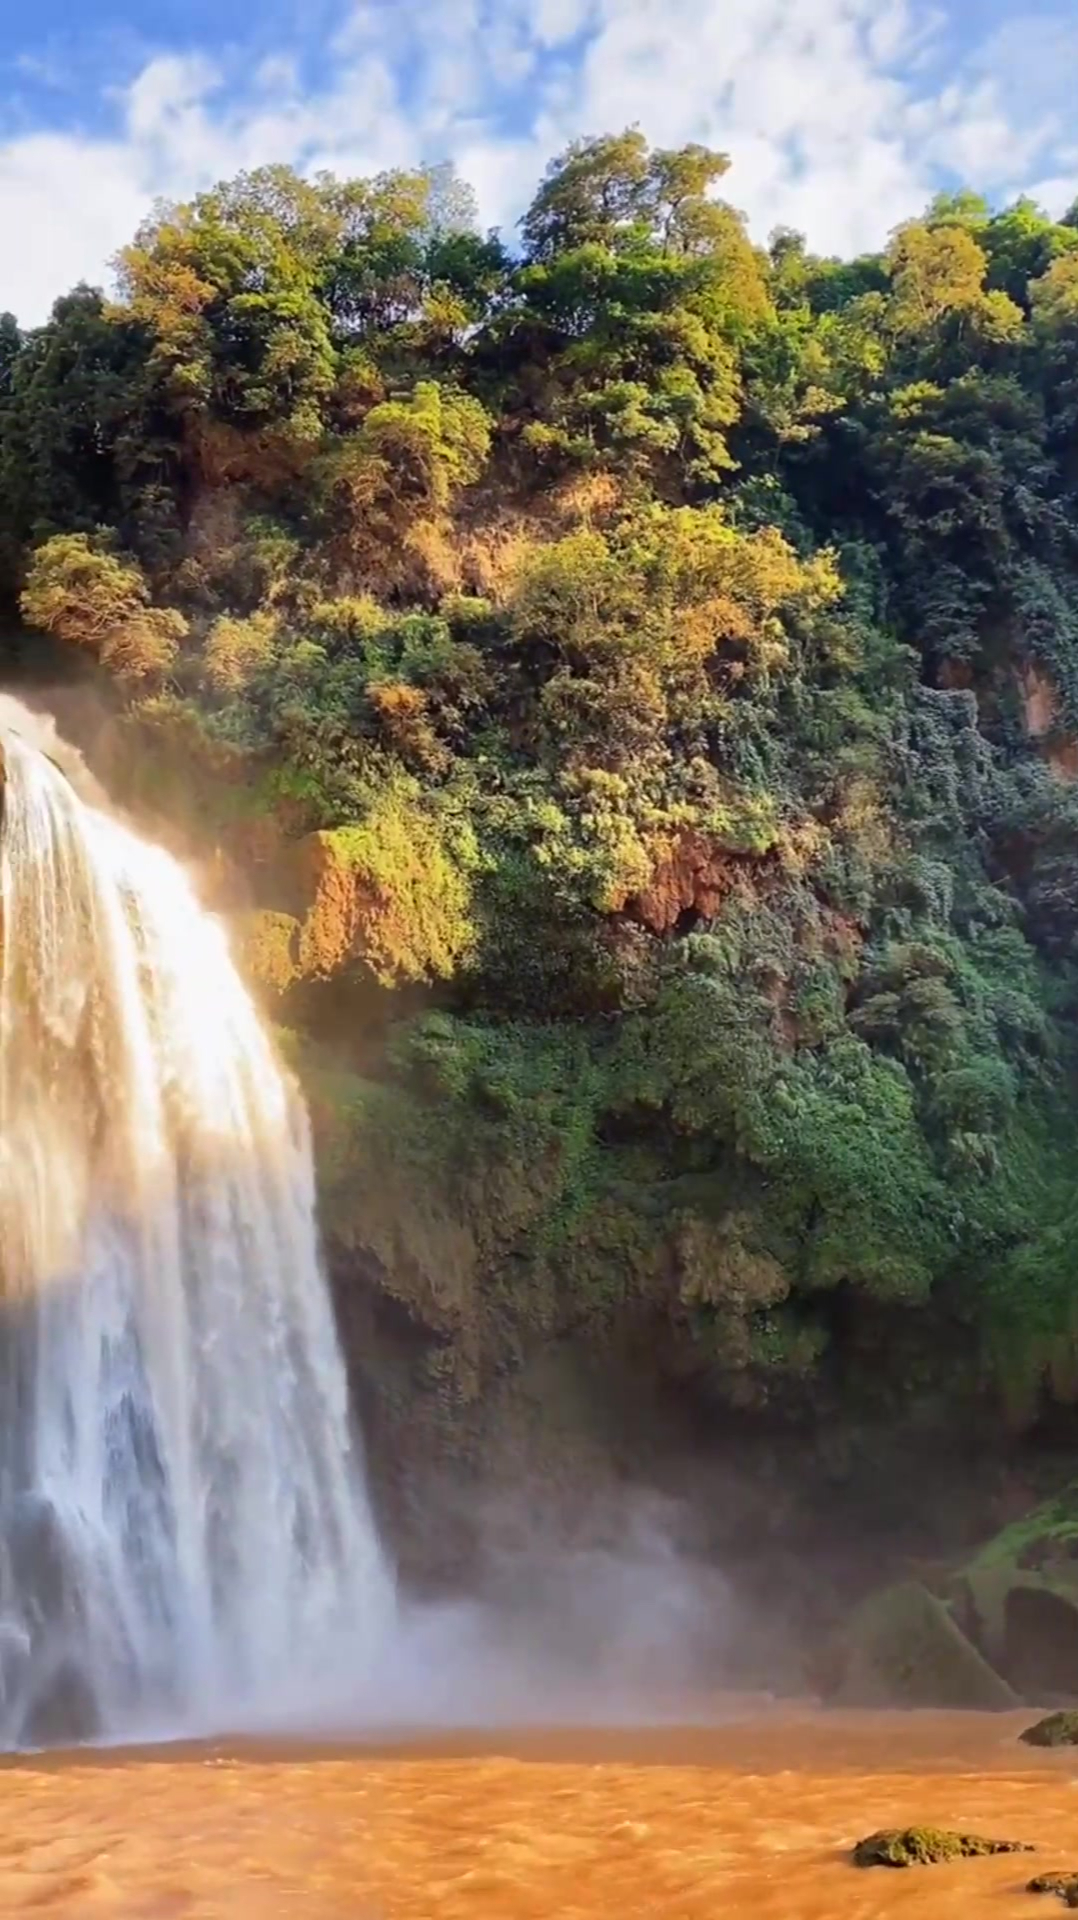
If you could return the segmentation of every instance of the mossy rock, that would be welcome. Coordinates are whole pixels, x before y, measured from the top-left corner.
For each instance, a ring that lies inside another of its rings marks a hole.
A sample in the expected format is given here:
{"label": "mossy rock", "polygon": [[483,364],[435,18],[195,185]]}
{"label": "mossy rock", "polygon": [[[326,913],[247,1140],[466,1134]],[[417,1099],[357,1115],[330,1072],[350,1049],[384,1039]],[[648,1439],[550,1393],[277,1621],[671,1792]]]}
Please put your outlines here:
{"label": "mossy rock", "polygon": [[253,910],[233,918],[233,939],[240,965],[247,978],[276,995],[284,994],[300,975],[298,956],[300,924],[295,918],[285,913],[267,910]]}
{"label": "mossy rock", "polygon": [[473,952],[477,931],[472,915],[472,869],[478,857],[469,835],[453,846],[435,814],[402,789],[389,788],[380,795],[363,823],[309,834],[296,845],[295,880],[306,909],[298,937],[298,966],[303,977],[326,980],[360,967],[385,987],[450,978]]}
{"label": "mossy rock", "polygon": [[964,1570],[967,1575],[992,1568],[1005,1568],[1049,1574],[1078,1588],[1078,1483],[1072,1483],[1050,1500],[1043,1502],[1003,1529],[980,1549]]}
{"label": "mossy rock", "polygon": [[872,1595],[852,1616],[836,1654],[836,1684],[830,1695],[833,1704],[849,1706],[931,1706],[1004,1711],[1020,1704],[1016,1695],[956,1624],[945,1605],[918,1582],[907,1582]]}
{"label": "mossy rock", "polygon": [[1071,1488],[1055,1500],[1041,1505],[997,1535],[955,1576],[950,1589],[956,1620],[991,1663],[1023,1697],[1041,1701],[1078,1695],[1078,1491]]}
{"label": "mossy rock", "polygon": [[981,1836],[930,1827],[910,1827],[903,1829],[888,1829],[877,1831],[858,1842],[853,1851],[853,1863],[860,1868],[875,1866],[905,1868],[996,1854],[1033,1851],[1029,1843],[985,1838]]}
{"label": "mossy rock", "polygon": [[1063,1710],[1048,1715],[1024,1731],[1020,1736],[1021,1741],[1032,1746],[1047,1748],[1078,1745],[1078,1710]]}
{"label": "mossy rock", "polygon": [[1036,1876],[1027,1883],[1026,1890],[1031,1893],[1056,1894],[1068,1908],[1074,1909],[1078,1908],[1078,1874],[1050,1873]]}
{"label": "mossy rock", "polygon": [[951,1585],[955,1617],[991,1662],[1019,1688],[1064,1687],[1078,1692],[1078,1585],[1056,1576],[1004,1566],[973,1567]]}

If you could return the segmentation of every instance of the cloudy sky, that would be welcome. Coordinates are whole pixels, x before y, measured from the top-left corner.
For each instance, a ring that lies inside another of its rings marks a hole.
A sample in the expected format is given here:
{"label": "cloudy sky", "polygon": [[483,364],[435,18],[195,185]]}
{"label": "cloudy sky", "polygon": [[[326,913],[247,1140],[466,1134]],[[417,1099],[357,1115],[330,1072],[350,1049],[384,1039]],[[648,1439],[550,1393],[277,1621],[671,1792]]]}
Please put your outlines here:
{"label": "cloudy sky", "polygon": [[725,189],[762,240],[776,223],[801,227],[818,249],[844,251],[879,243],[898,220],[920,209],[937,185],[964,181],[1001,200],[1027,189],[1058,213],[1078,192],[1078,7],[1073,0],[942,0],[471,0],[257,0],[31,0],[0,0],[4,29],[0,68],[0,304],[30,324],[44,317],[54,296],[79,278],[107,282],[109,260],[156,195],[180,196],[240,169],[272,160],[353,173],[451,156],[476,189],[484,222],[512,228],[548,158],[576,134],[613,131],[635,121],[659,145],[699,138],[733,156]]}

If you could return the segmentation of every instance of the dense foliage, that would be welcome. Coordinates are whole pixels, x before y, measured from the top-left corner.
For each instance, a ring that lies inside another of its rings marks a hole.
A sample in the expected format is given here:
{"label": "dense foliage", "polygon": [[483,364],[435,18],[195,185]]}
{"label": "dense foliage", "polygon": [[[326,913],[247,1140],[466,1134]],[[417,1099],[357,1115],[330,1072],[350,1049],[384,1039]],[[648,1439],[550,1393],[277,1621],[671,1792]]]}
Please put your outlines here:
{"label": "dense foliage", "polygon": [[1078,918],[1078,212],[1054,224],[1027,200],[995,213],[970,193],[940,198],[876,257],[822,260],[788,231],[760,250],[716,189],[728,161],[700,147],[654,152],[635,132],[576,144],[547,170],[514,250],[476,229],[467,193],[444,169],[340,183],[268,168],[156,213],[120,258],[115,300],[80,286],[31,334],[0,322],[0,565],[28,624],[96,656],[112,681],[129,795],[184,815],[249,873],[244,948],[286,1028],[301,1030],[317,1103],[337,1129],[324,1157],[330,1220],[402,1267],[460,1264],[511,1315],[555,1324],[633,1322],[705,1400],[798,1407],[849,1383],[858,1342],[887,1344],[890,1388],[1000,1382],[1021,1411],[1078,1380],[1073,1053]]}

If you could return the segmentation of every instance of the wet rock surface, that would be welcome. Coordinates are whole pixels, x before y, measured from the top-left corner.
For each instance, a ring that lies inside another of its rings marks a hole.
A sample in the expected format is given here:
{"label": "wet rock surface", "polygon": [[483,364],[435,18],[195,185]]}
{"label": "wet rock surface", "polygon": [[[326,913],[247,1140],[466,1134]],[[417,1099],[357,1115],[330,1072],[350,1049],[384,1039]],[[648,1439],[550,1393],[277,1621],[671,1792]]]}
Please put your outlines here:
{"label": "wet rock surface", "polygon": [[871,1596],[852,1616],[833,1654],[830,1703],[846,1706],[933,1706],[995,1710],[1011,1709],[1018,1703],[1016,1694],[957,1625],[945,1604],[917,1582],[907,1582]]}
{"label": "wet rock surface", "polygon": [[1049,1748],[1078,1745],[1078,1710],[1067,1709],[1049,1714],[1025,1730],[1020,1736],[1023,1743],[1032,1746]]}
{"label": "wet rock surface", "polygon": [[1078,1873],[1050,1873],[1036,1876],[1027,1883],[1027,1891],[1032,1893],[1057,1895],[1067,1907],[1074,1909],[1078,1908]]}
{"label": "wet rock surface", "polygon": [[853,1864],[860,1868],[879,1866],[900,1869],[1005,1853],[1034,1851],[1026,1842],[987,1838],[977,1835],[930,1827],[910,1827],[877,1831],[858,1842],[853,1851]]}

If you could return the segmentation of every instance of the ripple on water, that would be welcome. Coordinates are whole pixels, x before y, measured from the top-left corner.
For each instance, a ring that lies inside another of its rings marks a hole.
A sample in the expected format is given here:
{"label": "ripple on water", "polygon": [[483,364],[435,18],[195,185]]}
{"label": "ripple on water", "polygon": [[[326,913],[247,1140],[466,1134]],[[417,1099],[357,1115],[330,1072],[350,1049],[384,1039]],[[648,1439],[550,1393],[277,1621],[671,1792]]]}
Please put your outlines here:
{"label": "ripple on water", "polygon": [[[734,1920],[750,1913],[758,1920],[947,1920],[976,1911],[996,1920],[1040,1920],[1042,1910],[1023,1889],[1031,1871],[1078,1866],[1074,1756],[1022,1748],[1016,1737],[1029,1716],[897,1715],[828,1716],[772,1712],[743,1723],[701,1728],[442,1736],[389,1748],[182,1750],[73,1756],[4,1766],[4,1836],[0,1846],[0,1915],[54,1914],[77,1920],[447,1920],[661,1920]],[[853,1870],[848,1850],[865,1831],[914,1822],[954,1826],[1032,1841],[1037,1862],[1004,1856],[900,1873]]]}

